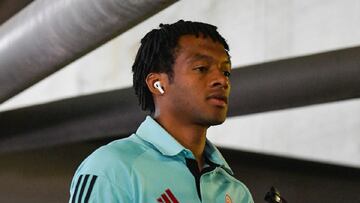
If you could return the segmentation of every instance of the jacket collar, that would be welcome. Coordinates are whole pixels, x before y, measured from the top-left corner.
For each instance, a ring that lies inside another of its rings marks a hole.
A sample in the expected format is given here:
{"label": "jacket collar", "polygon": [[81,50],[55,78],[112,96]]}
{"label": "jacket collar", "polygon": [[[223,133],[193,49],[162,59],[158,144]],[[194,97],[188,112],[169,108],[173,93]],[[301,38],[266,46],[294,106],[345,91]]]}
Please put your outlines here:
{"label": "jacket collar", "polygon": [[182,145],[175,140],[165,129],[152,118],[149,116],[147,116],[138,129],[136,133],[139,137],[153,145],[156,149],[166,156],[173,156],[177,155],[185,149]]}
{"label": "jacket collar", "polygon": [[[187,158],[194,158],[193,154],[179,143],[159,124],[151,117],[147,116],[146,118],[139,127],[136,132],[139,137],[149,143],[157,149],[161,153],[165,156],[174,156],[181,155]],[[206,144],[204,153],[208,160],[220,166],[225,169],[228,173],[233,174],[233,172],[221,154],[215,146],[208,140],[206,140]]]}

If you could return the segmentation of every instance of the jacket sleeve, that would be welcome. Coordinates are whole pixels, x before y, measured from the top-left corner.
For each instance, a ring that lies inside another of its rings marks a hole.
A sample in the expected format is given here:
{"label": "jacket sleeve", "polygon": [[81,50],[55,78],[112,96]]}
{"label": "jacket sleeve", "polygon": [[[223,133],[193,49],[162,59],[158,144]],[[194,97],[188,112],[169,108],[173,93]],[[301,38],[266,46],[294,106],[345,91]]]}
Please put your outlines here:
{"label": "jacket sleeve", "polygon": [[115,203],[132,202],[128,193],[126,192],[126,188],[120,188],[122,187],[113,183],[105,177],[89,174],[82,174],[74,177],[71,184],[70,191],[70,196],[69,203]]}

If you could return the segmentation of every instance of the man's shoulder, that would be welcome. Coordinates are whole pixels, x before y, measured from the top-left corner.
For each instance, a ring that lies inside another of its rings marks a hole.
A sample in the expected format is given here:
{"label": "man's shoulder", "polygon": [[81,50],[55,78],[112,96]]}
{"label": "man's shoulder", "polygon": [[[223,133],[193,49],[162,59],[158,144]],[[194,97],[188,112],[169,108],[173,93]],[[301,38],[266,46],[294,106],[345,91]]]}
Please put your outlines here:
{"label": "man's shoulder", "polygon": [[83,174],[90,174],[105,175],[107,176],[109,172],[114,171],[122,170],[124,172],[130,170],[133,162],[135,161],[144,153],[150,148],[148,147],[134,134],[129,137],[113,141],[110,143],[101,147],[96,150],[85,159],[79,167],[77,171]]}

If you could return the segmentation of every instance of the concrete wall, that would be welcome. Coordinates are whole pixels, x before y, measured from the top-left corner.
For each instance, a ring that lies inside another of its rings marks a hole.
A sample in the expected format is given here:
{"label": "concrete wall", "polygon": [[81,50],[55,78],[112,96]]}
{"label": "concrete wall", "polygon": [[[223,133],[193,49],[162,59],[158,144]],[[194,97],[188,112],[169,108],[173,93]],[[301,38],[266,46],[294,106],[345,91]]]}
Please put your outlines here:
{"label": "concrete wall", "polygon": [[[197,1],[183,0],[89,54],[0,106],[0,110],[14,108],[35,103],[41,103],[57,99],[130,86],[131,82],[131,65],[138,47],[140,38],[148,31],[156,26],[161,22],[173,22],[180,19],[203,21],[217,25],[230,44],[232,59],[235,67],[302,55],[315,53],[347,47],[360,45],[360,28],[358,24],[360,20],[360,2],[356,0],[312,0],[308,1],[284,0],[271,1],[263,0],[251,0]],[[229,119],[223,126],[212,128],[209,132],[209,138],[221,146],[252,151],[342,164],[360,167],[360,102],[358,98],[354,100],[313,106],[234,118]]]}

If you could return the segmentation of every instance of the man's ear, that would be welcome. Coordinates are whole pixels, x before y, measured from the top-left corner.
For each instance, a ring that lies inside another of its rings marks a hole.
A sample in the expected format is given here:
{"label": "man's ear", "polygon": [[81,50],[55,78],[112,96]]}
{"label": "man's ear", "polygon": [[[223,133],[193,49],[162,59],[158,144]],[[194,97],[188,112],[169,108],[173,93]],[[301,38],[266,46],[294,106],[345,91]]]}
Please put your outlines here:
{"label": "man's ear", "polygon": [[[145,80],[148,88],[152,94],[159,95],[163,94],[165,90],[164,86],[166,81],[165,81],[163,77],[164,77],[164,73],[152,73],[148,74]],[[155,86],[156,82],[158,87]]]}

